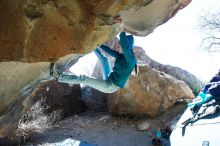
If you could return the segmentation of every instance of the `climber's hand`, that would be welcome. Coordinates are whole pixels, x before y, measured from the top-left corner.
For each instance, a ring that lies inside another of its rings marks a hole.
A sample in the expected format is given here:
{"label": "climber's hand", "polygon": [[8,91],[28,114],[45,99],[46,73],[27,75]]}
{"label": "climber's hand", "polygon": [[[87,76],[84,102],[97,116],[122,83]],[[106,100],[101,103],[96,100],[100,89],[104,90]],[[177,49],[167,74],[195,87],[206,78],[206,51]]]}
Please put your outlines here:
{"label": "climber's hand", "polygon": [[120,16],[116,16],[113,18],[113,22],[116,23],[122,23],[122,20]]}

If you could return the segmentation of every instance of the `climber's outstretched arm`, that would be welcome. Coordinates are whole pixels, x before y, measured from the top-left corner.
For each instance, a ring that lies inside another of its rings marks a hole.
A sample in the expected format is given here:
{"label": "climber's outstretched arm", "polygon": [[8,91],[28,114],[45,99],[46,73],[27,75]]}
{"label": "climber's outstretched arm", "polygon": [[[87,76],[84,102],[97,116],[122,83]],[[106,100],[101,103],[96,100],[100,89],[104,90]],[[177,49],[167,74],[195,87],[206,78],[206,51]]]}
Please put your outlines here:
{"label": "climber's outstretched arm", "polygon": [[107,46],[103,45],[101,45],[100,48],[107,53],[113,57],[115,58],[120,54],[118,52],[113,50]]}

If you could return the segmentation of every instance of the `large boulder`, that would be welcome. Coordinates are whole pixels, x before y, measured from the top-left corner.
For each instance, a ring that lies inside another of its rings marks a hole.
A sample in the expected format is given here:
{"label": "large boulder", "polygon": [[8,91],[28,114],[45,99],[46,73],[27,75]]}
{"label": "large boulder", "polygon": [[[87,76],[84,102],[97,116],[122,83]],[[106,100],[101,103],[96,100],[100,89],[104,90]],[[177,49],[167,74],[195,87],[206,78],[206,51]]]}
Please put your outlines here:
{"label": "large boulder", "polygon": [[183,99],[189,99],[194,97],[194,96],[190,88],[182,81],[175,79],[175,78],[164,73],[156,70],[148,66],[140,67],[140,74],[136,77],[132,77],[129,82],[128,87],[119,91],[113,94],[109,95],[108,102],[108,108],[111,113],[122,115],[120,114],[127,114],[137,116],[147,115],[148,116],[155,116],[165,111],[169,108],[173,106],[178,100]]}
{"label": "large boulder", "polygon": [[[100,44],[105,42],[114,36],[119,32],[120,27],[124,27],[127,31],[137,35],[145,36],[152,32],[157,26],[164,23],[176,14],[176,12],[186,6],[191,0],[138,0],[112,1],[106,0],[102,1],[96,0],[91,1],[71,0],[51,0],[0,0],[0,33],[0,61],[18,61],[27,62],[50,61],[54,61],[63,56],[74,53],[87,53]],[[114,17],[120,15],[123,21],[122,25],[116,24],[113,20]]]}
{"label": "large boulder", "polygon": [[[0,137],[10,136],[15,137],[19,122],[26,113],[31,110],[32,106],[42,98],[44,99],[46,104],[50,107],[47,111],[50,112],[62,109],[62,111],[58,116],[64,117],[80,111],[81,104],[78,100],[79,96],[81,96],[81,88],[76,86],[72,87],[54,82],[50,82],[55,80],[49,76],[50,63],[46,62],[34,63],[10,62],[0,62],[0,68],[4,70],[0,75],[0,117]],[[64,70],[67,65],[73,64],[77,61],[79,56],[74,55],[70,55],[59,59],[56,63],[56,65],[60,71]]]}

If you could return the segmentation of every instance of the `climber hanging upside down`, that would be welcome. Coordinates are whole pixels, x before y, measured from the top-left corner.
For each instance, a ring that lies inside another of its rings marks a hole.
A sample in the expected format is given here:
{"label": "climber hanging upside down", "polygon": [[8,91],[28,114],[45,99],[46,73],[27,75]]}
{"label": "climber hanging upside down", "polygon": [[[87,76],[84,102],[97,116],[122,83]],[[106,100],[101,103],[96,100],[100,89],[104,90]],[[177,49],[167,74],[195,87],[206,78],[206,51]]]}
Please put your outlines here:
{"label": "climber hanging upside down", "polygon": [[[97,47],[94,51],[99,60],[101,64],[102,70],[103,79],[100,79],[88,77],[84,75],[77,76],[75,75],[59,74],[57,77],[59,82],[73,84],[78,84],[82,83],[85,85],[89,86],[98,90],[102,92],[108,93],[112,93],[116,91],[120,88],[124,87],[132,72],[134,71],[134,74],[137,74],[138,70],[137,69],[137,61],[133,52],[134,43],[134,39],[132,35],[126,35],[126,33],[122,27],[122,31],[119,36],[120,37],[119,42],[120,46],[118,52],[113,50],[107,46],[103,45],[101,45],[98,49]],[[112,70],[111,71],[110,65],[107,58],[101,53],[100,49],[101,49],[107,53],[115,58],[115,62]],[[117,16],[113,18],[114,23],[122,23],[122,20],[120,16]]]}
{"label": "climber hanging upside down", "polygon": [[[125,31],[121,32],[119,36],[120,36],[119,45],[120,43],[119,52],[115,51],[108,47],[104,45],[102,45],[98,48],[94,50],[94,51],[98,58],[101,63],[103,79],[100,79],[88,77],[84,75],[79,75],[81,76],[62,74],[58,75],[58,82],[73,84],[78,84],[82,83],[85,85],[89,86],[98,90],[102,92],[108,93],[112,93],[116,91],[120,88],[124,87],[131,74],[134,69],[137,74],[137,64],[136,66],[137,61],[133,52],[134,40],[133,36],[131,35],[126,35]],[[107,58],[101,53],[100,49],[101,49],[109,54],[115,58],[115,62],[112,71],[111,69]]]}

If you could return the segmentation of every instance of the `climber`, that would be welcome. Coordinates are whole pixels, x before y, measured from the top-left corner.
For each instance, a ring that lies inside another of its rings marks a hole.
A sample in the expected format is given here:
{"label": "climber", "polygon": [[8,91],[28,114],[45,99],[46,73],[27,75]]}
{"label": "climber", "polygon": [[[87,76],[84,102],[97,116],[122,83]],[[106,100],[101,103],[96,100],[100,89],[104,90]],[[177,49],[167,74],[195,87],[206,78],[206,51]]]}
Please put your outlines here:
{"label": "climber", "polygon": [[[94,51],[102,65],[102,71],[103,79],[99,79],[88,77],[84,75],[77,76],[75,75],[60,74],[58,77],[58,82],[73,84],[78,84],[83,83],[83,84],[94,88],[102,92],[108,93],[112,93],[116,91],[120,88],[124,87],[132,72],[134,70],[137,75],[137,64],[136,66],[137,61],[133,52],[134,39],[132,35],[126,35],[126,32],[122,31],[119,36],[120,38],[119,42],[120,46],[118,52],[113,50],[110,48],[104,45],[102,45]],[[108,60],[105,56],[103,56],[100,50],[101,49],[106,52],[110,55],[114,57],[115,57],[115,62],[112,70],[111,72],[110,66]]]}
{"label": "climber", "polygon": [[193,99],[193,101],[188,104],[188,107],[192,107],[193,108],[196,104],[196,106],[200,106],[205,103],[209,101],[213,98],[220,97],[220,69],[217,74],[207,83],[206,84],[195,99]]}

